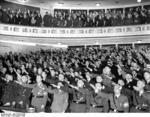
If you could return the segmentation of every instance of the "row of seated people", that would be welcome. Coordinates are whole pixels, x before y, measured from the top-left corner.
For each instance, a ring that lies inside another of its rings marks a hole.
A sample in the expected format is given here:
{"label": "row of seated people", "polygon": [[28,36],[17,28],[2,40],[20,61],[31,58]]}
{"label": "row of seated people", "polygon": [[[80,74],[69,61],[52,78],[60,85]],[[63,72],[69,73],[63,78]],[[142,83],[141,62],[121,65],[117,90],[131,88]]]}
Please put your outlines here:
{"label": "row of seated people", "polygon": [[10,52],[0,56],[0,98],[1,104],[0,109],[3,109],[5,107],[17,109],[24,109],[24,113],[31,107],[35,109],[35,112],[51,112],[56,113],[69,112],[73,113],[98,112],[121,112],[125,113],[130,112],[150,112],[150,69],[149,64],[150,60],[149,56],[150,48],[148,47],[137,48],[125,47],[121,47],[118,49],[111,47],[107,49],[101,49],[97,47],[93,48],[88,48],[60,50],[43,50],[35,52],[31,52],[27,54],[23,53],[14,53]]}
{"label": "row of seated people", "polygon": [[4,23],[15,24],[23,25],[28,26],[36,26],[41,27],[39,26],[52,27],[96,27],[113,26],[132,25],[145,24],[150,23],[150,11],[149,7],[140,6],[126,9],[127,8],[117,9],[97,10],[90,10],[89,13],[85,10],[72,10],[71,12],[64,10],[54,10],[54,14],[53,15],[47,12],[46,13],[43,17],[41,15],[39,11],[31,11],[29,10],[23,11],[16,9],[10,9],[2,8],[0,5],[0,22]]}

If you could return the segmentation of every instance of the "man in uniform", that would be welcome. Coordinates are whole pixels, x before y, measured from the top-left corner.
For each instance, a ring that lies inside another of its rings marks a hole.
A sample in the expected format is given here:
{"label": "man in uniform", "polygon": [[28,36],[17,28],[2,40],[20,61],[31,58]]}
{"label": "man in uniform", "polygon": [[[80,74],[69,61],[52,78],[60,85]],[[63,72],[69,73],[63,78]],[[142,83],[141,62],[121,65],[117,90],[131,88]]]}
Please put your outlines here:
{"label": "man in uniform", "polygon": [[129,112],[129,105],[128,98],[122,94],[121,93],[121,87],[119,85],[115,85],[114,88],[114,93],[112,94],[108,94],[101,92],[97,95],[99,96],[107,99],[110,101],[110,107],[109,112]]}
{"label": "man in uniform", "polygon": [[91,93],[90,98],[90,108],[89,112],[93,112],[91,113],[96,112],[96,113],[101,112],[108,112],[109,106],[108,107],[109,103],[108,105],[108,100],[102,97],[96,95],[100,92],[101,92],[104,87],[103,87],[101,83],[96,83],[94,87],[93,86],[94,91]]}
{"label": "man in uniform", "polygon": [[133,88],[136,90],[136,91],[133,96],[133,101],[134,105],[131,109],[131,112],[141,112],[139,113],[144,112],[150,112],[150,94],[144,91],[145,83],[144,81],[140,80],[137,82],[137,86]]}
{"label": "man in uniform", "polygon": [[133,103],[133,87],[136,86],[137,81],[133,79],[131,74],[127,73],[126,75],[125,73],[125,84],[122,90],[122,94],[126,95],[128,97],[129,103],[132,107]]}
{"label": "man in uniform", "polygon": [[77,87],[73,86],[71,87],[75,89],[73,91],[72,89],[73,96],[73,100],[71,104],[70,105],[71,112],[76,113],[80,113],[89,112],[90,104],[90,100],[89,96],[90,98],[90,94],[89,92],[84,86],[84,82],[82,80],[78,80],[77,83]]}
{"label": "man in uniform", "polygon": [[112,79],[113,77],[111,75],[111,70],[107,65],[103,70],[102,76],[103,80],[102,82],[105,86],[106,87],[105,90],[106,93],[113,93],[112,86],[113,88],[113,83]]}
{"label": "man in uniform", "polygon": [[45,112],[45,108],[48,96],[47,98],[47,89],[46,91],[47,87],[42,83],[42,77],[39,75],[37,75],[36,80],[36,84],[22,84],[23,87],[26,87],[32,89],[32,92],[33,96],[31,101],[31,105],[36,109],[36,112]]}
{"label": "man in uniform", "polygon": [[145,71],[144,74],[144,78],[146,82],[145,90],[149,92],[150,92],[150,73],[147,71]]}

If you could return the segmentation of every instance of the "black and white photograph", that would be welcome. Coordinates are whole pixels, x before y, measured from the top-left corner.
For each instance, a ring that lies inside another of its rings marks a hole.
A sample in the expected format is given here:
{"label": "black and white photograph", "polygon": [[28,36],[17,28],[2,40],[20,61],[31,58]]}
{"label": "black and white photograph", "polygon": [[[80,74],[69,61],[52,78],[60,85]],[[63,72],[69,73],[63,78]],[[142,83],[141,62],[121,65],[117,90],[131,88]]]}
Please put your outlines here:
{"label": "black and white photograph", "polygon": [[126,117],[132,113],[150,113],[150,0],[0,0],[0,116],[5,117],[11,117],[40,116],[53,116],[50,114],[70,114],[67,116],[72,117],[75,113],[84,116],[90,116],[97,117],[93,115],[105,114],[109,115],[122,113],[127,114]]}

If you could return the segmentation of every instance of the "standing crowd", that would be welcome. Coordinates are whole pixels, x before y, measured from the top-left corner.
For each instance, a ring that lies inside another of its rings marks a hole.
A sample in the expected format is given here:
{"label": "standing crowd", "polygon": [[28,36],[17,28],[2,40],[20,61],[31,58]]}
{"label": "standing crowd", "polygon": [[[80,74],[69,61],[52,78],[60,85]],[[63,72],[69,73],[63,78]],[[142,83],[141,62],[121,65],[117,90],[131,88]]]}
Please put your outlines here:
{"label": "standing crowd", "polygon": [[117,112],[121,113],[134,112],[150,112],[150,58],[149,54],[150,52],[150,48],[146,46],[135,48],[125,46],[117,48],[111,47],[107,49],[101,49],[97,47],[83,48],[69,48],[66,50],[43,50],[35,52],[31,52],[27,54],[19,53],[14,53],[10,52],[0,56],[0,100],[1,104],[0,108],[5,107],[10,107],[16,109],[24,109],[24,113],[31,107],[35,109],[35,112],[43,112],[62,113],[66,112],[77,113],[84,113],[86,112],[91,113],[95,112],[98,113]]}
{"label": "standing crowd", "polygon": [[46,14],[42,17],[40,13],[40,11],[32,11],[28,10],[22,11],[19,9],[2,8],[0,5],[0,22],[8,24],[14,24],[26,26],[49,27],[79,27],[77,28],[84,27],[100,27],[115,26],[132,25],[145,24],[149,24],[150,22],[150,10],[149,6],[141,6],[125,8],[115,9],[110,9],[88,10],[90,11],[84,10],[72,10],[54,9],[54,13],[53,14],[46,12]]}

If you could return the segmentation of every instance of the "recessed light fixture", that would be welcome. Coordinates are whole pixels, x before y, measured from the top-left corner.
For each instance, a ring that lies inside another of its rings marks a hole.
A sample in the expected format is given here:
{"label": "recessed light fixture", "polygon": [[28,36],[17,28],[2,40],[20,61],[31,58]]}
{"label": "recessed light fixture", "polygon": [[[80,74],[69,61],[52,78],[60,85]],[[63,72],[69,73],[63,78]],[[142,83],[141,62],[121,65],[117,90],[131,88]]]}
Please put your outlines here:
{"label": "recessed light fixture", "polygon": [[143,41],[139,40],[138,39],[137,43],[141,43]]}
{"label": "recessed light fixture", "polygon": [[61,45],[63,43],[58,43],[56,44]]}
{"label": "recessed light fixture", "polygon": [[28,2],[28,0],[17,0],[20,2],[24,3]]}
{"label": "recessed light fixture", "polygon": [[59,6],[63,6],[64,3],[60,3],[60,1],[58,4]]}
{"label": "recessed light fixture", "polygon": [[138,3],[141,3],[143,1],[141,0],[137,0]]}
{"label": "recessed light fixture", "polygon": [[100,6],[100,3],[96,3],[96,6]]}
{"label": "recessed light fixture", "polygon": [[97,45],[99,45],[99,42],[94,43]]}

